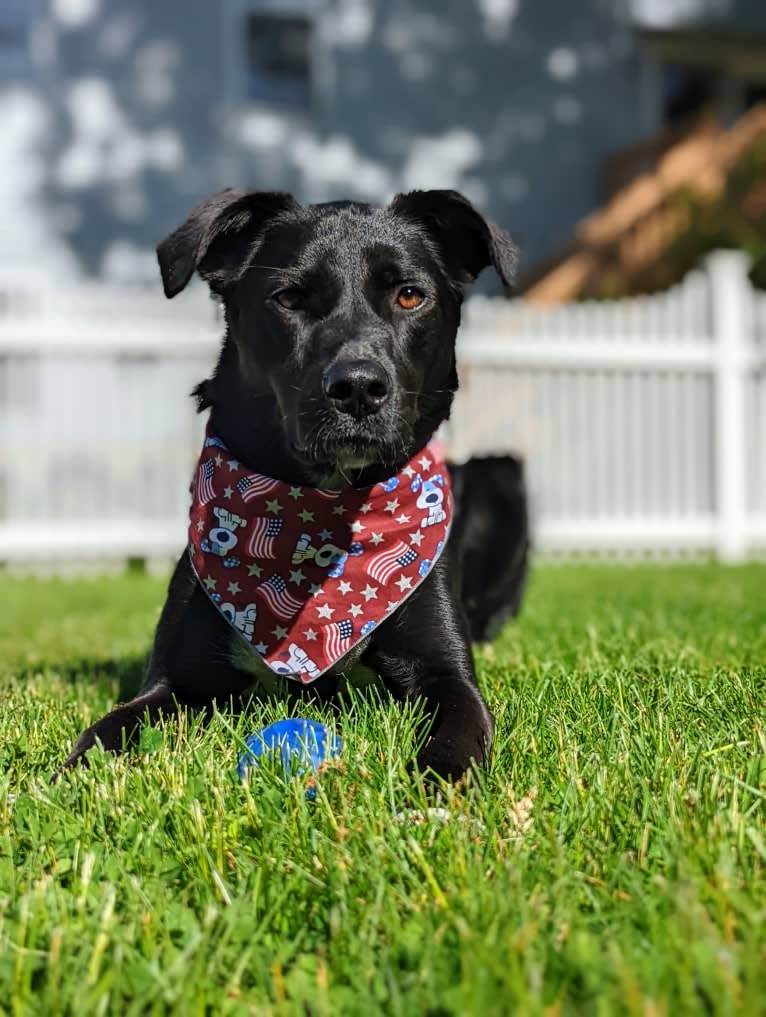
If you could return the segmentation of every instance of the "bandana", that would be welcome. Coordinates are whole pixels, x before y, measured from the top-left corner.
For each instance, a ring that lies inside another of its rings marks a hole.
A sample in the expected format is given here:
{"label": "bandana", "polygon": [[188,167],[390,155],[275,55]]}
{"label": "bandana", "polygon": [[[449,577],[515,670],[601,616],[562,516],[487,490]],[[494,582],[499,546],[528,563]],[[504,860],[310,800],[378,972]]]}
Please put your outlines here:
{"label": "bandana", "polygon": [[398,474],[370,488],[339,491],[288,484],[247,470],[229,454],[222,440],[209,434],[206,438],[192,486],[189,538],[190,561],[198,580],[218,610],[275,673],[309,684],[324,674],[408,598],[427,577],[444,548],[451,524],[452,504],[448,471],[436,445],[425,446]]}

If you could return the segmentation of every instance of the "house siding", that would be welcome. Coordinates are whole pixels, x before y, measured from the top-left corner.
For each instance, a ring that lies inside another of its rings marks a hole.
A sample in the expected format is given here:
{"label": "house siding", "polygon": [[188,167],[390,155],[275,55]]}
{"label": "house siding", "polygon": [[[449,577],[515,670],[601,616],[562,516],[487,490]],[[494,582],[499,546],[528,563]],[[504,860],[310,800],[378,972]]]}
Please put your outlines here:
{"label": "house siding", "polygon": [[[550,252],[600,199],[600,169],[605,158],[656,126],[654,110],[647,108],[641,48],[618,0],[421,0],[416,4],[398,0],[261,0],[76,0],[38,0],[30,4],[34,67],[15,82],[0,78],[0,118],[9,125],[0,152],[6,172],[0,183],[0,199],[14,206],[5,261],[22,259],[120,279],[154,277],[153,246],[205,195],[229,184],[291,190],[306,202],[348,197],[381,203],[398,190],[416,187],[454,187],[465,192],[513,233],[530,262]],[[306,115],[246,103],[239,28],[247,9],[305,11],[316,20],[311,111]],[[731,16],[737,24],[766,19],[758,5],[741,1]]]}

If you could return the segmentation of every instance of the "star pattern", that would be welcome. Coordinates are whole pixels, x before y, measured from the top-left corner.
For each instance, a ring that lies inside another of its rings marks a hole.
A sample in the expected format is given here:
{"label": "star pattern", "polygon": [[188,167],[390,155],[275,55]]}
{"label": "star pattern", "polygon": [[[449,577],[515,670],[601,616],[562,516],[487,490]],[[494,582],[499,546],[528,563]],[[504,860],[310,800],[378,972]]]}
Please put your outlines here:
{"label": "star pattern", "polygon": [[[289,670],[293,679],[310,683],[363,638],[362,634],[389,616],[428,574],[449,531],[451,503],[447,476],[444,505],[447,514],[444,526],[422,529],[429,513],[416,505],[422,481],[443,464],[426,449],[389,482],[373,485],[362,504],[340,492],[317,492],[309,487],[286,484],[248,471],[224,450],[219,439],[209,439],[199,462],[210,464],[195,482],[189,536],[189,558],[202,586],[230,624],[240,623],[241,633],[273,669]],[[214,554],[205,538],[210,530],[222,525],[238,529],[237,538],[227,556]],[[236,525],[220,521],[213,511],[223,500]],[[316,614],[310,625],[308,608],[313,604]]]}

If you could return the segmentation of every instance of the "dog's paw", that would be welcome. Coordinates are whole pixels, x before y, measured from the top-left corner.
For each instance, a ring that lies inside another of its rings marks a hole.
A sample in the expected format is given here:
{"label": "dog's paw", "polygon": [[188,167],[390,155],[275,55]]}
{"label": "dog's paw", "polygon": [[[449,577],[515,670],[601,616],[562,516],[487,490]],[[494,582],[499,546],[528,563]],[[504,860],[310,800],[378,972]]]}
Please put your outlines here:
{"label": "dog's paw", "polygon": [[70,770],[79,767],[88,767],[89,763],[86,753],[92,748],[101,743],[95,727],[88,729],[81,734],[67,759],[50,777],[50,784],[55,783]]}
{"label": "dog's paw", "polygon": [[86,755],[86,750],[79,751],[73,750],[71,754],[61,766],[53,772],[49,779],[49,784],[56,784],[65,774],[74,769],[80,767],[89,768],[89,762]]}
{"label": "dog's paw", "polygon": [[87,753],[96,746],[107,752],[118,753],[124,751],[133,741],[139,726],[138,721],[126,704],[117,708],[80,734],[69,756],[50,780],[54,782],[67,771],[79,766],[88,766]]}
{"label": "dog's paw", "polygon": [[437,778],[454,784],[475,767],[484,765],[487,759],[486,740],[478,739],[439,738],[437,735],[428,741],[418,755],[415,765],[426,780]]}
{"label": "dog's paw", "polygon": [[452,740],[442,740],[437,737],[431,739],[418,755],[416,762],[417,769],[427,780],[436,778],[453,783],[461,779],[472,766],[483,762],[483,753],[466,751],[466,747],[455,744]]}

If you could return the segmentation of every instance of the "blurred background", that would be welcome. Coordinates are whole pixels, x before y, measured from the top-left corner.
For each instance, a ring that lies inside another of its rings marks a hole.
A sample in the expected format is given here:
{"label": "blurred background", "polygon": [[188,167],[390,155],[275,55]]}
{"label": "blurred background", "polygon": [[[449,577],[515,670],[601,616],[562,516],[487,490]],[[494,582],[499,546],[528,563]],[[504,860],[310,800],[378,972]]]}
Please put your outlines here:
{"label": "blurred background", "polygon": [[454,457],[509,450],[525,458],[536,546],[545,554],[710,555],[733,561],[766,550],[766,184],[766,4],[758,0],[189,0],[1,0],[0,28],[0,563],[16,569],[99,569],[134,558],[165,564],[183,547],[189,482],[202,431],[187,393],[213,364],[222,323],[201,285],[167,303],[161,293],[153,248],[201,198],[228,185],[291,190],[305,203],[343,197],[379,203],[410,188],[456,187],[510,231],[524,252],[518,289],[511,297],[484,280],[469,303],[460,342],[462,389],[445,440]]}

